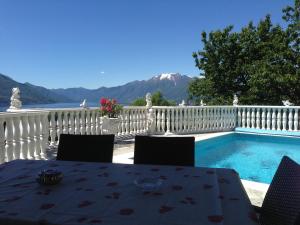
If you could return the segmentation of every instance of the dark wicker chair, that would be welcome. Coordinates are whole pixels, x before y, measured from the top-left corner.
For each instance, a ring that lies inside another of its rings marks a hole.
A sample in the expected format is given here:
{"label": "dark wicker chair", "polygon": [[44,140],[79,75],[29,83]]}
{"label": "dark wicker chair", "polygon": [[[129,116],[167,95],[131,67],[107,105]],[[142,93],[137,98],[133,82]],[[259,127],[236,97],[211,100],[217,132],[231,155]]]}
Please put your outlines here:
{"label": "dark wicker chair", "polygon": [[113,152],[114,139],[114,135],[81,135],[61,134],[59,142],[57,156],[57,160],[73,161],[96,162],[112,162]]}
{"label": "dark wicker chair", "polygon": [[195,137],[164,137],[142,136],[135,136],[134,157],[134,164],[147,164],[166,165],[189,166],[194,166],[194,159]]}
{"label": "dark wicker chair", "polygon": [[261,208],[256,207],[256,210],[259,214],[259,218],[262,225],[300,225],[300,165],[299,165],[288,157],[284,156],[281,161],[279,166],[275,174],[267,192]]}

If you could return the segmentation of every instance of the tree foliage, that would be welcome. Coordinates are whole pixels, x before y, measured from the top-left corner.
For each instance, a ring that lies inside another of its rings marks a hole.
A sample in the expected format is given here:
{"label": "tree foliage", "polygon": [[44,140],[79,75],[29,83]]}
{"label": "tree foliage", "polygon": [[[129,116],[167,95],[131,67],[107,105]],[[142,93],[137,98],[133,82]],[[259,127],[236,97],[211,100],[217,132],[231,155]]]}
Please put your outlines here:
{"label": "tree foliage", "polygon": [[240,104],[282,104],[281,101],[287,99],[296,104],[300,104],[300,75],[299,71],[300,59],[300,24],[299,20],[300,10],[300,0],[295,0],[294,7],[289,6],[282,10],[284,14],[283,19],[287,24],[286,28],[272,24],[271,17],[268,15],[255,26],[252,21],[238,32],[233,32],[233,26],[229,26],[222,30],[213,31],[208,34],[205,32],[202,33],[203,50],[193,54],[196,66],[201,70],[200,78],[196,78],[189,86],[189,94],[191,99],[198,105],[201,99],[208,104],[232,104],[234,94],[238,95]]}
{"label": "tree foliage", "polygon": [[[176,104],[176,102],[174,101],[165,99],[160,91],[158,91],[154,93],[151,98],[152,104],[154,106],[175,106]],[[134,106],[146,106],[146,102],[145,98],[139,98],[135,100],[134,100],[131,105]]]}

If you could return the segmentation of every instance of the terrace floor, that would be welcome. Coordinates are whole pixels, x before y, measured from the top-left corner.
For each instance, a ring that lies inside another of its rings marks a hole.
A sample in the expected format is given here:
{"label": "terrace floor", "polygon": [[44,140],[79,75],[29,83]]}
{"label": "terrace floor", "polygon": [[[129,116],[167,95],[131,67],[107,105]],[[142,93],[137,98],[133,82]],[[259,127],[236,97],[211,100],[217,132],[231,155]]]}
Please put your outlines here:
{"label": "terrace floor", "polygon": [[[114,146],[114,150],[113,161],[115,163],[122,163],[131,164],[133,163],[134,149],[134,139],[130,139],[126,140],[122,140],[116,142]],[[249,197],[252,204],[254,205],[261,206],[263,200],[269,186],[269,185],[261,183],[249,181],[247,180],[241,180],[244,187]],[[196,134],[191,136],[195,136],[196,141],[203,140],[209,138],[227,134],[230,132],[219,132],[215,133],[210,133]],[[56,155],[56,149],[50,149],[47,151],[47,155],[49,159],[55,159]]]}

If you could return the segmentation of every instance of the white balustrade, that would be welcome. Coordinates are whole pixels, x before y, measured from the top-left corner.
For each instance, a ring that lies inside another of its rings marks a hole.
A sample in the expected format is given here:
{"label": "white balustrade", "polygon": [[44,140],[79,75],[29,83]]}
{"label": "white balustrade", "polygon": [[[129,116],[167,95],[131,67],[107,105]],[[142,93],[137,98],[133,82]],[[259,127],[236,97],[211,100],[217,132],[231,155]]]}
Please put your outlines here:
{"label": "white balustrade", "polygon": [[[61,133],[77,134],[102,134],[102,127],[100,113],[98,108],[77,108],[73,109],[67,109],[23,110],[18,112],[0,113],[0,163],[16,159],[42,159],[46,158],[46,149],[49,147],[55,147],[59,141],[59,137]],[[225,131],[233,130],[236,126],[240,126],[244,128],[259,129],[299,131],[299,106],[191,106],[152,106],[152,118],[153,122],[151,130],[152,134],[163,134],[167,133],[184,134]],[[120,115],[120,123],[115,134],[117,138],[126,138],[134,135],[149,133],[149,110],[145,107],[141,107],[125,106]]]}

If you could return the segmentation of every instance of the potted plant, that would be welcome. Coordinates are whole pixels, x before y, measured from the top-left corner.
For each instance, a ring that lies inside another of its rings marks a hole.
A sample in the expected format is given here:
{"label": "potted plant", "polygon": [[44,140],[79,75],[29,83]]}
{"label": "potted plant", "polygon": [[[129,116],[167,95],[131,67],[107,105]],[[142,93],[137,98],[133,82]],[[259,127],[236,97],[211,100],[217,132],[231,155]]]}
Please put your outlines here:
{"label": "potted plant", "polygon": [[102,132],[106,134],[115,134],[118,132],[118,128],[121,120],[120,121],[119,115],[122,110],[122,106],[118,104],[116,100],[115,99],[101,98],[100,103],[100,111],[102,126]]}

